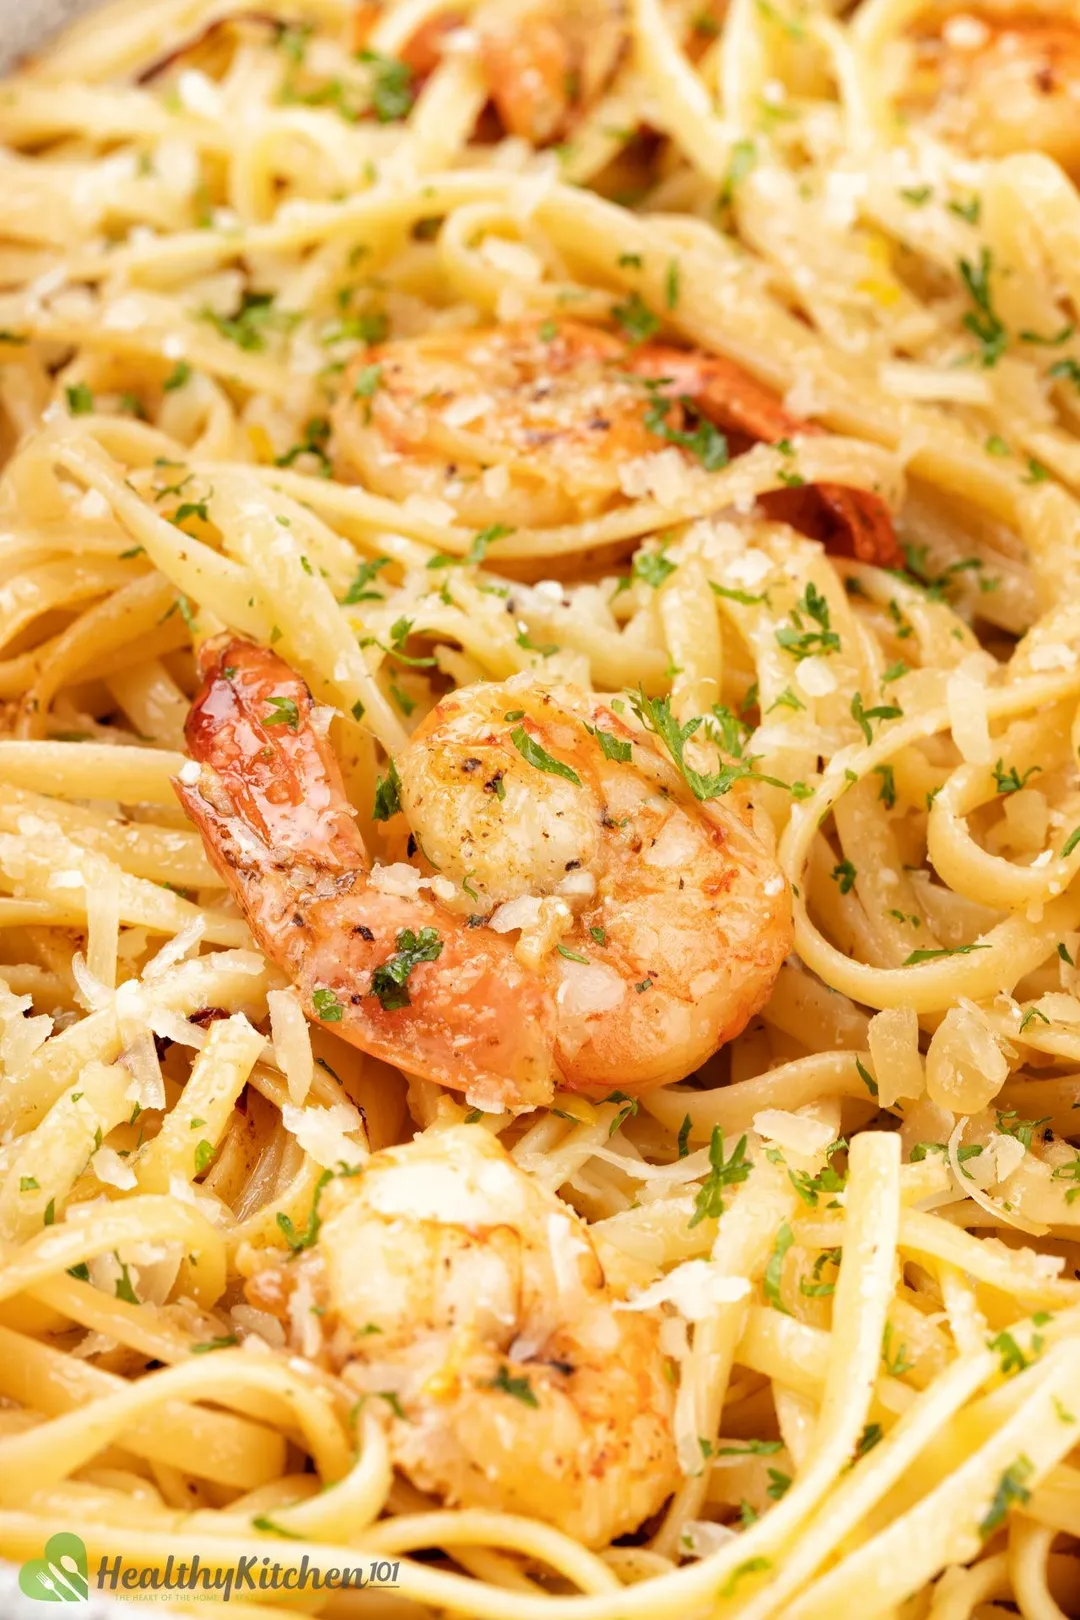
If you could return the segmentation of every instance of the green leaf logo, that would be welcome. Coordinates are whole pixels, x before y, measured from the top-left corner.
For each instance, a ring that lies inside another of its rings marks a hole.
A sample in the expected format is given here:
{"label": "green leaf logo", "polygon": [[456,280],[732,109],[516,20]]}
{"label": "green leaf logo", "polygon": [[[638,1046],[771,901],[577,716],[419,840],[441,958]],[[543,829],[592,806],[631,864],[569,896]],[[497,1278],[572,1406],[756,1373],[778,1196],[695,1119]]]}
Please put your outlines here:
{"label": "green leaf logo", "polygon": [[60,1532],[52,1537],[47,1544],[42,1558],[30,1560],[21,1567],[18,1586],[25,1596],[40,1601],[54,1603],[81,1603],[89,1594],[87,1553],[82,1538],[70,1532]]}

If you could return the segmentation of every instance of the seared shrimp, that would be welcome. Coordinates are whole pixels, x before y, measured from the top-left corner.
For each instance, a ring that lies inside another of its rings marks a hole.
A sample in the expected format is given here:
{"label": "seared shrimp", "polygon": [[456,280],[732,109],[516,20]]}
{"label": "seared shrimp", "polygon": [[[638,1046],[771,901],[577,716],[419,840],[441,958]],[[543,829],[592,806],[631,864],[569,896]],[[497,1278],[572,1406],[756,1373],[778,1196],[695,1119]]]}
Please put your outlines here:
{"label": "seared shrimp", "polygon": [[616,1307],[586,1227],[571,1208],[519,1169],[494,1137],[476,1126],[457,1126],[375,1154],[357,1177],[335,1179],[324,1189],[317,1245],[297,1263],[256,1274],[246,1289],[252,1303],[281,1313],[283,1293],[306,1273],[322,1314],[323,1338],[336,1369],[361,1395],[387,1399],[393,1463],[418,1487],[452,1506],[498,1509],[543,1519],[590,1546],[602,1547],[652,1516],[680,1481],[672,1435],[673,1397],[654,1317]]}
{"label": "seared shrimp", "polygon": [[542,147],[565,138],[581,115],[598,99],[613,77],[629,45],[629,33],[624,0],[491,0],[476,16],[482,62],[489,90],[504,130]]}
{"label": "seared shrimp", "polygon": [[999,156],[1016,151],[1042,150],[1075,174],[1080,170],[1080,22],[1074,14],[1051,16],[989,8],[946,20],[939,36],[920,41],[916,67],[907,95],[928,112],[934,127],[975,154]]}
{"label": "seared shrimp", "polygon": [[[607,87],[629,47],[629,33],[625,0],[488,0],[469,19],[489,95],[504,131],[541,147],[563,139]],[[428,20],[401,51],[401,58],[418,78],[425,78],[437,64],[447,35],[463,25],[464,17],[450,10]],[[382,9],[366,0],[355,11],[354,38],[358,48],[365,46]]]}
{"label": "seared shrimp", "polygon": [[[619,474],[626,462],[660,450],[699,414],[732,436],[731,449],[822,429],[788,414],[774,394],[731,361],[654,342],[635,347],[613,333],[567,319],[396,341],[365,352],[363,365],[378,364],[379,388],[360,404],[347,384],[335,409],[338,455],[369,487],[399,500],[417,494],[450,498],[463,521],[482,528],[497,522],[523,526],[560,524],[594,516],[623,497]],[[869,492],[810,485],[768,494],[762,503],[769,512],[840,552],[886,566],[899,561],[891,519],[883,501]],[[483,469],[506,469],[495,479]]]}
{"label": "seared shrimp", "polygon": [[[465,689],[443,699],[395,760],[401,805],[425,864],[371,870],[330,750],[311,723],[311,698],[303,684],[275,655],[236,640],[206,656],[206,678],[186,727],[199,777],[176,787],[261,945],[298,985],[310,1017],[330,1022],[355,1045],[493,1106],[523,1108],[550,1101],[554,1087],[638,1090],[684,1077],[741,1029],[766,998],[791,941],[790,900],[781,872],[740,811],[723,800],[699,806],[648,736],[627,727],[603,702],[573,688],[491,683]],[[445,895],[445,901],[421,895],[421,885]]]}

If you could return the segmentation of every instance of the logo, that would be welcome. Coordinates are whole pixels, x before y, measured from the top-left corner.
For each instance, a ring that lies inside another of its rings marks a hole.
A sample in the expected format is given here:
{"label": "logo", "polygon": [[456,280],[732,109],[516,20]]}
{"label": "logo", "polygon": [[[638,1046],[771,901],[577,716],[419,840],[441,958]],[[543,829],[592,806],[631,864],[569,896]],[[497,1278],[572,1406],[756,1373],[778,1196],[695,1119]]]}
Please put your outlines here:
{"label": "logo", "polygon": [[86,1548],[81,1538],[70,1532],[60,1532],[51,1537],[45,1547],[43,1557],[27,1561],[19,1571],[19,1587],[23,1594],[32,1599],[50,1603],[81,1603],[89,1594],[88,1564]]}
{"label": "logo", "polygon": [[[227,1605],[236,1593],[360,1590],[370,1587],[397,1587],[401,1563],[388,1560],[371,1560],[355,1567],[323,1567],[305,1552],[297,1558],[277,1540],[260,1543],[275,1552],[244,1554],[232,1563],[205,1563],[197,1552],[189,1562],[170,1553],[163,1564],[126,1563],[123,1555],[104,1553],[91,1576],[86,1547],[80,1536],[67,1531],[54,1534],[47,1543],[42,1557],[27,1561],[19,1571],[19,1587],[24,1595],[38,1602],[80,1604],[90,1593],[121,1590],[170,1594],[176,1591],[209,1593]],[[283,1535],[289,1534],[267,1519],[258,1519],[255,1527]]]}

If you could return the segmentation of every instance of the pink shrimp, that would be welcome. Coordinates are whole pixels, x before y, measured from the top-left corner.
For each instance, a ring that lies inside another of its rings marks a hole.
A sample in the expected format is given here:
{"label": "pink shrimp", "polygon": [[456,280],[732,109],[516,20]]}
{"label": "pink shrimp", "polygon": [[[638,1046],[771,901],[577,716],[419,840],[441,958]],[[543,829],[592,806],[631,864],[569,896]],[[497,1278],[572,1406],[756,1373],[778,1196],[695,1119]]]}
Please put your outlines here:
{"label": "pink shrimp", "polygon": [[[311,722],[312,700],[303,683],[272,653],[236,640],[204,650],[205,681],[188,719],[187,736],[199,779],[175,784],[220,874],[236,896],[262,949],[295,981],[309,1017],[331,1024],[354,1045],[492,1106],[522,1109],[550,1101],[554,1088],[638,1091],[682,1078],[741,1030],[766,999],[791,941],[790,898],[776,861],[752,829],[745,803],[696,801],[651,735],[630,728],[602,701],[572,687],[484,683],[444,697],[396,758],[394,779],[404,817],[431,866],[397,869],[391,885],[371,868],[330,749]],[[446,903],[421,895],[421,885],[438,885]],[[459,897],[474,915],[452,908]]]}

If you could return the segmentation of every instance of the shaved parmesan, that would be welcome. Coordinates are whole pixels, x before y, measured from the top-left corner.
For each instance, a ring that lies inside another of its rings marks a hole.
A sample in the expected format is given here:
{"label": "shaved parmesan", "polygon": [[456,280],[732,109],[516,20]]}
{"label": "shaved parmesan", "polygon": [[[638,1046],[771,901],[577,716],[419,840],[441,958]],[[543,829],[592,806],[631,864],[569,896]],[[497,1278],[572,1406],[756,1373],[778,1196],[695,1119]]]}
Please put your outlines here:
{"label": "shaved parmesan", "polygon": [[788,1151],[808,1157],[815,1157],[823,1153],[836,1137],[832,1126],[804,1113],[777,1109],[765,1109],[753,1116],[753,1129],[764,1138],[775,1142]]}
{"label": "shaved parmesan", "polygon": [[951,673],[946,685],[946,700],[953,740],[965,761],[970,764],[990,764],[993,758],[985,688],[964,666]]}
{"label": "shaved parmesan", "polygon": [[867,1038],[879,1090],[879,1100],[882,1107],[891,1107],[899,1098],[914,1099],[922,1095],[925,1087],[922,1059],[919,1052],[919,1028],[917,1015],[912,1008],[894,1008],[879,1012],[870,1020],[867,1030]]}
{"label": "shaved parmesan", "polygon": [[663,1303],[671,1303],[687,1321],[698,1322],[708,1319],[720,1305],[736,1303],[750,1295],[750,1283],[746,1278],[724,1275],[713,1262],[697,1259],[682,1264],[644,1290],[635,1292],[631,1299],[614,1304],[617,1310],[649,1310]]}
{"label": "shaved parmesan", "polygon": [[324,1169],[332,1169],[341,1164],[354,1166],[366,1159],[369,1152],[363,1122],[358,1112],[350,1104],[339,1102],[327,1108],[285,1105],[282,1110],[282,1122],[305,1151]]}
{"label": "shaved parmesan", "polygon": [[94,1174],[99,1181],[122,1190],[132,1190],[137,1184],[137,1178],[126,1160],[121,1158],[116,1151],[106,1146],[102,1146],[92,1156],[90,1163]]}
{"label": "shaved parmesan", "polygon": [[292,986],[284,990],[268,992],[267,998],[275,1057],[278,1066],[286,1078],[291,1103],[298,1106],[306,1100],[314,1075],[314,1065],[308,1021],[305,1017],[298,992]]}

